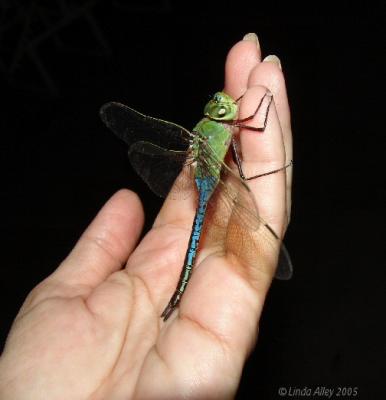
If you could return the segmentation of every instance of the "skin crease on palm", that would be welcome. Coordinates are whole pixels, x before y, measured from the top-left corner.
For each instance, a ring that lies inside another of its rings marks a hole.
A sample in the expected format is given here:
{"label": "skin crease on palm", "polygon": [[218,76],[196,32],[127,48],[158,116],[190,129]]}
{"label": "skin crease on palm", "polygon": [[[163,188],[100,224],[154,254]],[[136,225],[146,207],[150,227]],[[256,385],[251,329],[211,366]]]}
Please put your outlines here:
{"label": "skin crease on palm", "polygon": [[[238,273],[232,261],[223,256],[198,256],[192,277],[179,307],[165,324],[160,316],[175,288],[182,267],[195,209],[194,199],[166,199],[152,229],[141,242],[137,243],[143,223],[143,211],[138,195],[122,189],[109,200],[56,271],[31,291],[15,320],[0,359],[0,398],[16,400],[103,399],[113,400],[134,399],[232,399],[237,389],[245,361],[255,344],[262,307],[274,273],[273,268],[266,268],[264,272],[255,271],[253,282],[248,281],[243,274]],[[269,111],[267,129],[262,133],[242,130],[240,138],[246,174],[269,171],[282,166],[292,158],[290,115],[284,79],[277,57],[271,56],[262,61],[259,43],[255,35],[249,34],[229,51],[226,62],[225,91],[235,99],[244,94],[240,106],[240,119],[253,113],[260,99],[267,89],[273,93],[274,100]],[[284,171],[247,182],[258,202],[260,215],[279,233],[284,234],[289,218],[290,207],[291,167]],[[259,126],[259,114],[249,124]]]}

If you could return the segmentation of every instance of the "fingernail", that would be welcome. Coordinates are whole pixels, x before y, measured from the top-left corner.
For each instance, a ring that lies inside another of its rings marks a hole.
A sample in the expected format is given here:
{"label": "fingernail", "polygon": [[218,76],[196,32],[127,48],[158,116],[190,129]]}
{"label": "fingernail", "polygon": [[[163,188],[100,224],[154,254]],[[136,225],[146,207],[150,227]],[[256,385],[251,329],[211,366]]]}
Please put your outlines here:
{"label": "fingernail", "polygon": [[247,33],[243,38],[243,40],[248,41],[250,41],[256,43],[256,46],[259,47],[260,47],[258,36],[257,37],[256,33]]}
{"label": "fingernail", "polygon": [[269,55],[263,59],[263,62],[270,62],[275,63],[281,70],[282,68],[281,63],[279,58],[275,55]]}

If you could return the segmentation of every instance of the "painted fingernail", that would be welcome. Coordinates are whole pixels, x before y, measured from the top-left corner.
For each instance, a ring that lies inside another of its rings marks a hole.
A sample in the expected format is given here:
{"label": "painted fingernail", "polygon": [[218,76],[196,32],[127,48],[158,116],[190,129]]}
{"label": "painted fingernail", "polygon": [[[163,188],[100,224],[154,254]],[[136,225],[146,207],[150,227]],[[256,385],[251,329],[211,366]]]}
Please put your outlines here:
{"label": "painted fingernail", "polygon": [[282,68],[281,63],[279,58],[275,55],[269,55],[263,59],[263,62],[270,62],[275,63],[281,70]]}
{"label": "painted fingernail", "polygon": [[243,38],[243,40],[248,41],[250,41],[256,43],[256,46],[259,47],[260,47],[258,36],[254,33],[247,33]]}

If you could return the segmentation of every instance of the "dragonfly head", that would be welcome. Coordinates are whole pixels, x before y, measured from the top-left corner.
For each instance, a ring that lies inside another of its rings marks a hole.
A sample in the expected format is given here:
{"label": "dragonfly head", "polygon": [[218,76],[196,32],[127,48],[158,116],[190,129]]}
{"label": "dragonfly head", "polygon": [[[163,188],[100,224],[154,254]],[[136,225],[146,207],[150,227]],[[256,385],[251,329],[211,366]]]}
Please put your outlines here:
{"label": "dragonfly head", "polygon": [[206,105],[204,109],[204,115],[213,120],[222,121],[230,121],[236,119],[237,115],[238,106],[235,102],[230,96],[223,92],[217,92]]}

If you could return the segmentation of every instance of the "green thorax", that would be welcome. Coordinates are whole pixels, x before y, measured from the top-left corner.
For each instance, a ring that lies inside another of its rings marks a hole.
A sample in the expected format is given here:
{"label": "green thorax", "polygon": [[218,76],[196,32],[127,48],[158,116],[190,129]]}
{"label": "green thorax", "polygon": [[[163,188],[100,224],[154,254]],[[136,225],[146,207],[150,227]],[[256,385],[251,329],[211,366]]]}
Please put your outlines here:
{"label": "green thorax", "polygon": [[[238,107],[235,101],[228,95],[223,92],[217,92],[207,104],[204,109],[204,118],[200,120],[193,130],[196,134],[192,146],[195,158],[198,162],[197,163],[196,176],[202,177],[208,174],[208,168],[204,172],[200,164],[200,157],[205,157],[205,154],[201,154],[200,149],[203,140],[207,142],[206,148],[212,149],[213,158],[219,161],[223,161],[230,145],[232,134],[230,127],[222,122],[229,122],[237,118]],[[210,167],[211,175],[219,177],[222,166],[218,163],[211,163]]]}

